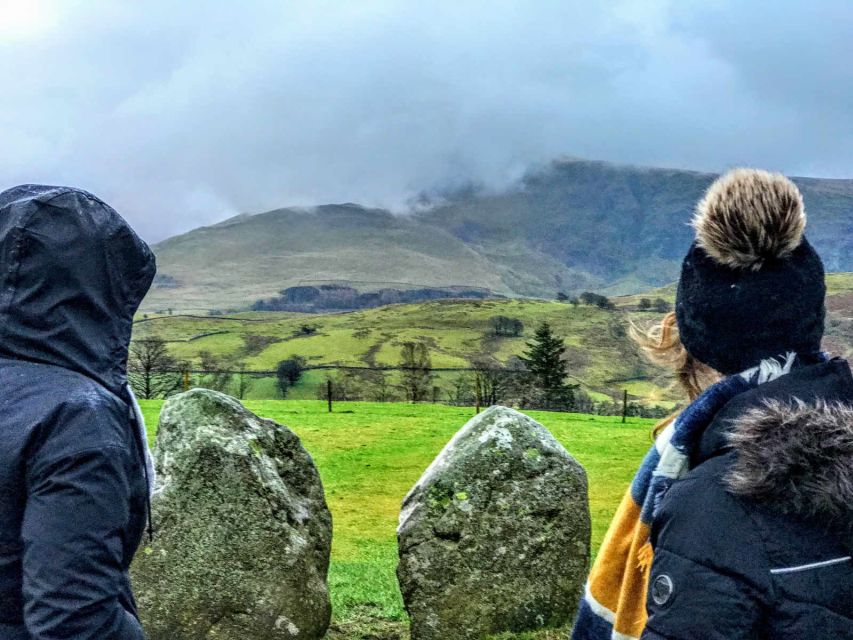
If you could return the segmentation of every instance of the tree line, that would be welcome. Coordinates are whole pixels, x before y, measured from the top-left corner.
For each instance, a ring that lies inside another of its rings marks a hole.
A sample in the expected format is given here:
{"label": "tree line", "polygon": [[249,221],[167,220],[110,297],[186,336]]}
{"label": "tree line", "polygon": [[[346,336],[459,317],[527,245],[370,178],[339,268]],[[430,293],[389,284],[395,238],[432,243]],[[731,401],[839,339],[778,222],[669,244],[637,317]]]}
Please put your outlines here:
{"label": "tree line", "polygon": [[[340,401],[370,400],[377,401],[439,402],[462,406],[504,404],[526,409],[569,411],[607,415],[620,415],[624,408],[621,402],[594,400],[576,384],[570,381],[563,340],[554,334],[548,323],[541,323],[522,355],[512,357],[503,365],[487,357],[474,358],[472,369],[458,372],[454,377],[440,385],[436,382],[436,371],[432,365],[428,345],[422,342],[407,342],[402,345],[399,364],[399,380],[395,385],[388,369],[342,368],[316,387],[316,399]],[[661,407],[651,407],[631,401],[626,410],[627,416],[659,418],[668,414],[668,409]]]}
{"label": "tree line", "polygon": [[[621,402],[595,400],[570,380],[563,339],[557,336],[546,321],[537,327],[521,356],[513,356],[504,365],[485,354],[473,359],[471,368],[439,381],[431,357],[429,345],[424,342],[412,341],[402,343],[398,363],[395,367],[339,367],[335,373],[329,373],[316,387],[315,398],[339,401],[364,400],[376,401],[439,402],[463,406],[505,404],[527,409],[559,410],[615,415],[623,411]],[[138,397],[146,399],[166,397],[195,385],[224,392],[244,399],[264,373],[247,371],[243,361],[226,359],[206,351],[199,353],[197,368],[171,357],[165,342],[159,336],[133,341],[128,360],[128,379]],[[278,395],[283,399],[311,368],[303,357],[294,355],[278,363],[274,373]],[[519,336],[525,328],[520,320],[497,315],[489,322],[495,336]],[[660,417],[666,414],[666,409],[630,403],[627,415],[647,417]]]}
{"label": "tree line", "polygon": [[278,297],[260,300],[252,304],[251,309],[257,311],[284,311],[313,313],[327,311],[366,309],[393,304],[411,303],[452,298],[481,299],[501,297],[483,289],[425,287],[409,289],[384,288],[367,292],[360,292],[354,287],[344,285],[326,284],[318,286],[295,286],[281,290]]}

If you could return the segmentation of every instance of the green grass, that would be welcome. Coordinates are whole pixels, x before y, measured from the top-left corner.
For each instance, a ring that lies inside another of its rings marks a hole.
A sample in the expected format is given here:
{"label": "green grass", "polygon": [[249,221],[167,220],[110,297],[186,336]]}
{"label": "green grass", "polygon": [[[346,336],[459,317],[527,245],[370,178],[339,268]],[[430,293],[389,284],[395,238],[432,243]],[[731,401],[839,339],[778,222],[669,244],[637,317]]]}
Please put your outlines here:
{"label": "green grass", "polygon": [[[406,620],[394,573],[397,561],[395,532],[400,504],[404,496],[449,439],[473,414],[473,409],[432,405],[361,403],[337,403],[335,413],[329,414],[321,401],[246,401],[248,409],[286,425],[298,434],[320,470],[334,522],[332,560],[329,577],[336,628],[363,633],[373,625],[398,624]],[[548,428],[585,467],[589,476],[593,550],[597,549],[613,513],[651,441],[652,421],[631,419],[624,426],[618,418],[562,413],[528,412]],[[142,402],[152,442],[162,401]],[[386,637],[343,635],[331,637]]]}
{"label": "green grass", "polygon": [[[544,321],[549,322],[557,335],[565,339],[568,368],[573,380],[582,384],[584,390],[597,393],[599,398],[621,398],[623,384],[619,381],[645,377],[651,379],[642,391],[660,399],[667,399],[669,380],[643,359],[627,337],[627,313],[602,310],[589,306],[537,300],[443,300],[416,304],[394,305],[356,312],[319,315],[283,313],[242,313],[226,317],[162,316],[138,320],[134,326],[134,338],[139,339],[155,335],[169,341],[169,350],[174,357],[196,363],[200,352],[205,351],[243,364],[248,370],[273,371],[279,361],[294,355],[305,357],[309,365],[390,366],[399,364],[402,344],[407,341],[425,341],[429,347],[433,366],[437,368],[468,368],[481,359],[502,364],[523,353],[537,326]],[[498,315],[513,317],[525,323],[523,335],[516,337],[498,337],[493,335],[489,319]],[[318,372],[292,391],[294,399],[310,399],[316,396],[316,384],[325,378],[325,374]],[[253,351],[246,343],[257,335],[268,342],[258,351]],[[261,394],[272,391],[274,385],[265,384],[249,394],[249,398],[262,398]],[[311,335],[299,335],[302,325],[310,325],[317,331]],[[642,314],[652,320],[656,314]]]}
{"label": "green grass", "polygon": [[344,205],[318,208],[311,211],[287,209],[233,219],[168,239],[154,247],[160,272],[176,278],[178,288],[154,288],[146,298],[142,307],[149,312],[173,307],[188,310],[219,308],[243,308],[260,299],[274,296],[285,287],[355,277],[362,288],[372,289],[409,283],[434,286],[473,285],[486,287],[499,293],[511,293],[493,264],[446,230],[426,224],[411,216],[401,216]]}
{"label": "green grass", "polygon": [[[629,319],[643,325],[659,321],[661,313],[632,311],[643,297],[663,297],[672,303],[675,293],[674,284],[639,296],[627,296],[615,299],[619,311],[605,311],[595,307],[540,300],[500,299],[479,301],[467,300],[448,300],[388,306],[356,312],[316,315],[272,312],[247,312],[224,317],[159,316],[138,319],[134,326],[134,339],[157,335],[168,341],[172,356],[198,364],[200,351],[207,351],[255,371],[273,371],[279,361],[294,355],[305,357],[309,365],[380,366],[399,365],[402,342],[423,340],[429,347],[434,368],[469,368],[478,360],[504,364],[523,353],[537,325],[547,320],[557,335],[564,338],[569,375],[598,401],[621,400],[623,389],[627,389],[633,401],[669,407],[673,404],[670,373],[650,365],[626,336]],[[828,338],[825,348],[841,355],[851,354],[850,306],[853,300],[853,274],[827,274]],[[524,333],[518,337],[494,337],[489,320],[497,314],[517,318],[524,323]],[[312,370],[287,396],[294,399],[313,399],[328,372]],[[272,378],[261,380],[247,396],[252,399],[278,398]],[[313,327],[317,332],[306,336],[299,333],[304,324]],[[438,381],[448,391],[451,374]],[[260,350],[253,350],[246,341],[261,341]]]}
{"label": "green grass", "polygon": [[828,273],[826,276],[827,294],[831,296],[841,294],[849,293],[853,292],[853,272],[843,272],[841,273]]}

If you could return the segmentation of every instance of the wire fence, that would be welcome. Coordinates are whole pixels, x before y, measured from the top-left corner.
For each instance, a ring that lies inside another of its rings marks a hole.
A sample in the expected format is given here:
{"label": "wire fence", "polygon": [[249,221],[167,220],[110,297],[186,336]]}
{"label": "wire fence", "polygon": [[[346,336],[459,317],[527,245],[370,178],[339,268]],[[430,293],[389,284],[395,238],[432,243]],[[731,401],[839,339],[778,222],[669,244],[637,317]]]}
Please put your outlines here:
{"label": "wire fence", "polygon": [[425,367],[394,365],[367,365],[305,364],[289,379],[281,376],[277,370],[215,368],[166,368],[147,372],[131,371],[129,377],[140,397],[162,397],[197,387],[209,388],[231,394],[240,399],[309,399],[326,401],[331,411],[337,402],[357,401],[430,403],[479,408],[493,404],[504,404],[525,409],[561,411],[628,417],[662,418],[672,411],[672,403],[660,404],[645,398],[634,396],[620,383],[650,381],[652,379],[608,380],[609,391],[603,393],[576,376],[567,376],[567,385],[550,388],[537,385],[525,369],[474,367]]}

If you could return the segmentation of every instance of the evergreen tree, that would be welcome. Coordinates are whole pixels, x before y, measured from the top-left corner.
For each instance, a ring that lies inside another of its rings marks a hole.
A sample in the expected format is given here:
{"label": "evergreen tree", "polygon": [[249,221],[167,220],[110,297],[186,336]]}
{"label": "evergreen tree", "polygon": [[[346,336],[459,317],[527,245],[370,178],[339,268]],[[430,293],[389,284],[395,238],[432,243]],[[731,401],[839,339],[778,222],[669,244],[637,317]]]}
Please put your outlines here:
{"label": "evergreen tree", "polygon": [[532,384],[541,394],[545,408],[555,408],[568,409],[573,408],[574,400],[573,390],[575,386],[567,384],[566,379],[567,375],[566,364],[562,357],[565,351],[563,340],[555,336],[547,322],[543,322],[535,332],[533,340],[527,343],[528,348],[521,359],[524,363],[530,375]]}
{"label": "evergreen tree", "polygon": [[286,397],[288,390],[300,380],[306,368],[306,360],[300,356],[293,355],[289,358],[278,363],[276,371],[276,376],[278,387],[281,393],[282,397]]}

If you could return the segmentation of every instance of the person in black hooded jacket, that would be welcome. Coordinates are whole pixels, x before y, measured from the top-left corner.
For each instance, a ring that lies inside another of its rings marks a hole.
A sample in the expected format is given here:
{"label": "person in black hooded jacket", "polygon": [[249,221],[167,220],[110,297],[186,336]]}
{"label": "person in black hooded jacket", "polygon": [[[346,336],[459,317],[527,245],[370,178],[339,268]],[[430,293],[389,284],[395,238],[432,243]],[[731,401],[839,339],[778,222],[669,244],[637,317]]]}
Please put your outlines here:
{"label": "person in black hooded jacket", "polygon": [[781,175],[743,169],[729,172],[712,185],[698,207],[695,220],[696,240],[684,260],[676,301],[677,334],[688,360],[725,376],[740,376],[751,383],[749,389],[734,396],[710,420],[689,456],[689,472],[672,483],[660,501],[652,525],[651,538],[654,554],[647,597],[648,622],[642,635],[643,640],[853,640],[853,378],[847,361],[820,353],[825,311],[823,263],[804,237],[805,217],[801,196],[795,185]]}
{"label": "person in black hooded jacket", "polygon": [[146,471],[146,447],[126,378],[126,363],[133,315],[155,277],[154,255],[115,211],[93,195],[73,188],[25,185],[0,193],[0,472],[0,640],[143,640],[144,633],[138,620],[127,571],[144,532],[150,488]]}

